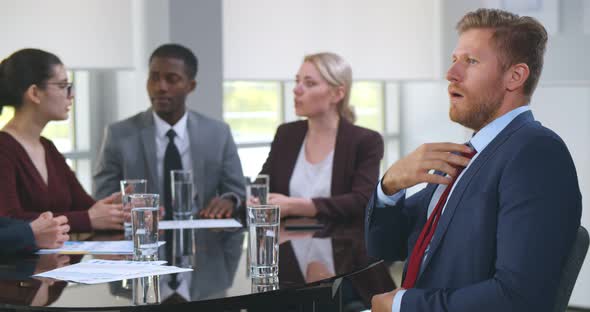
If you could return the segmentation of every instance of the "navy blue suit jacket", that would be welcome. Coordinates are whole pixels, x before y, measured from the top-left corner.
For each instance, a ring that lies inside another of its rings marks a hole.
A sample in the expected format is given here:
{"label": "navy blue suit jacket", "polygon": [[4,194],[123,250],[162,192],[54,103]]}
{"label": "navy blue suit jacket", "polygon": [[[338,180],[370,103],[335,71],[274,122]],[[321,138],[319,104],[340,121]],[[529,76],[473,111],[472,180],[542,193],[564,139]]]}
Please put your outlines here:
{"label": "navy blue suit jacket", "polygon": [[[477,157],[458,182],[449,199],[430,245],[430,250],[414,289],[407,290],[403,297],[401,311],[452,311],[456,312],[515,311],[551,311],[554,304],[557,286],[565,257],[572,246],[581,218],[581,200],[576,171],[568,149],[560,137],[534,120],[532,113],[528,111],[516,117]],[[395,206],[375,208],[376,192],[368,204],[366,223],[367,248],[370,255],[388,260],[404,260],[411,251],[426,220],[427,209],[436,185],[429,185],[421,191],[408,198],[400,200]]]}
{"label": "navy blue suit jacket", "polygon": [[0,254],[12,254],[20,252],[30,252],[35,250],[36,248],[34,236],[31,228],[28,222],[4,217],[0,217]]}

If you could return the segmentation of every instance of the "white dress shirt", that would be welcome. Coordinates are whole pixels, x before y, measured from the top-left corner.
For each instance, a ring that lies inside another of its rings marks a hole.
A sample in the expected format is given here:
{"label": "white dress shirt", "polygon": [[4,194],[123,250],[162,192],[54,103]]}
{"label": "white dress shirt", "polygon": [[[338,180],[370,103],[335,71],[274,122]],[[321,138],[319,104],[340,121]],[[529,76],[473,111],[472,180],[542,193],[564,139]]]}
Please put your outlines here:
{"label": "white dress shirt", "polygon": [[289,194],[293,197],[304,198],[331,197],[331,188],[333,161],[334,151],[332,150],[323,160],[316,164],[312,164],[307,161],[305,154],[305,139],[302,144],[289,184]]}
{"label": "white dress shirt", "polygon": [[187,125],[187,114],[186,112],[176,124],[172,126],[162,119],[154,112],[153,112],[155,127],[156,158],[157,162],[157,172],[160,186],[163,186],[164,181],[163,176],[163,171],[165,151],[169,141],[169,138],[165,135],[171,128],[176,132],[176,136],[174,138],[174,142],[180,154],[183,168],[183,170],[192,170],[192,160],[190,148],[190,142]]}
{"label": "white dress shirt", "polygon": [[299,238],[290,240],[298,265],[304,277],[307,281],[307,273],[308,265],[312,262],[318,262],[323,264],[332,276],[335,275],[335,268],[333,256],[332,238],[317,238],[307,237],[305,238]]}

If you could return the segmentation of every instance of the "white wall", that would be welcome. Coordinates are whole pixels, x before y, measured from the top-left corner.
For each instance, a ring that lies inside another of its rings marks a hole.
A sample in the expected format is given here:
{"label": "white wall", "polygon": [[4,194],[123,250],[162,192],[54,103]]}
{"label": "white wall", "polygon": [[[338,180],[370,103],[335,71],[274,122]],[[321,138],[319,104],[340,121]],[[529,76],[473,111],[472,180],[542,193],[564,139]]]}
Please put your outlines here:
{"label": "white wall", "polygon": [[170,29],[169,0],[132,0],[132,13],[131,11],[133,46],[133,66],[134,70],[124,71],[120,71],[115,74],[116,84],[117,88],[113,91],[117,93],[116,102],[112,104],[112,109],[117,112],[116,116],[107,122],[126,118],[146,109],[150,104],[146,89],[146,84],[148,73],[148,59],[154,49],[161,44],[169,42],[170,38]]}
{"label": "white wall", "polygon": [[[542,76],[542,81],[564,81],[583,80],[590,81],[590,62],[586,61],[587,57],[590,53],[590,0],[547,0],[547,4],[553,5],[557,2],[557,12],[551,11],[549,15],[546,22],[553,23],[556,19],[555,33],[550,34],[545,59],[545,63]],[[455,30],[455,25],[464,14],[479,7],[499,1],[479,0],[444,0],[441,8],[442,36],[441,58],[443,63],[440,78],[444,77],[444,73],[450,64],[450,56],[458,37]]]}
{"label": "white wall", "polygon": [[131,68],[133,61],[132,31],[131,10],[131,0],[87,0],[83,1],[71,0],[48,1],[30,0],[0,0],[0,59],[19,49],[26,47],[40,48],[57,54],[69,68]]}
{"label": "white wall", "polygon": [[296,72],[305,54],[323,51],[331,51],[340,54],[351,63],[355,79],[396,79],[433,78],[439,71],[439,23],[438,0],[393,1],[389,0],[322,0],[283,1],[279,4],[273,0],[223,0],[224,27],[223,32],[224,79],[292,79]]}
{"label": "white wall", "polygon": [[187,98],[187,105],[193,109],[211,117],[222,120],[222,112],[223,90],[222,57],[223,53],[222,38],[223,12],[221,0],[175,0],[170,2],[170,42],[183,44],[195,53],[199,61],[196,90]]}

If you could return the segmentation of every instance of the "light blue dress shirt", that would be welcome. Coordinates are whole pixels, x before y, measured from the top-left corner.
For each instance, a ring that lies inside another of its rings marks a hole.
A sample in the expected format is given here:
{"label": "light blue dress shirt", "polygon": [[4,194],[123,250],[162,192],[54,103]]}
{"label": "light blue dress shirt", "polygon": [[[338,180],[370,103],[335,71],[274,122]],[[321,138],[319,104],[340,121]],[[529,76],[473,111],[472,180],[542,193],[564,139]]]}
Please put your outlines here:
{"label": "light blue dress shirt", "polygon": [[[469,143],[474,147],[477,152],[463,172],[459,175],[446,200],[451,197],[454,188],[458,183],[462,176],[469,168],[471,164],[492,140],[515,118],[522,113],[530,110],[530,106],[527,105],[516,108],[491,122],[474,135]],[[386,205],[393,206],[406,194],[404,189],[395,194],[389,196],[384,193],[380,182],[377,188],[377,197],[376,208],[384,208]],[[428,209],[428,217],[432,213],[438,199],[446,187],[446,185],[439,185],[436,190],[433,196],[436,200],[431,200]],[[396,294],[393,301],[392,312],[399,312],[401,308],[401,302],[406,289],[401,289]],[[422,262],[427,258],[430,245],[425,252]],[[444,213],[446,206],[446,202],[441,213]]]}

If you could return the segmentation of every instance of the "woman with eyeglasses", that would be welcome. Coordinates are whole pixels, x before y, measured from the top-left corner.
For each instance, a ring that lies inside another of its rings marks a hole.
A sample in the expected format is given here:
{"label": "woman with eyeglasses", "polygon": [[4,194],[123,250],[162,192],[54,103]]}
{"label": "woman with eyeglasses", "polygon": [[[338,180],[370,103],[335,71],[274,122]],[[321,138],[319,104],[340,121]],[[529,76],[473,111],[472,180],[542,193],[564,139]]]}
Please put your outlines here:
{"label": "woman with eyeglasses", "polygon": [[41,136],[42,131],[49,121],[67,120],[74,95],[72,83],[68,81],[66,69],[58,57],[53,54],[37,49],[23,49],[14,53],[0,63],[0,114],[2,106],[12,106],[16,109],[14,116],[0,132],[0,167],[3,171],[0,175],[0,215],[25,220],[33,220],[47,210],[56,215],[66,215],[73,232],[86,232],[96,229],[123,229],[123,215],[119,194],[114,194],[102,200],[96,201],[86,193],[60,153],[51,141]]}

